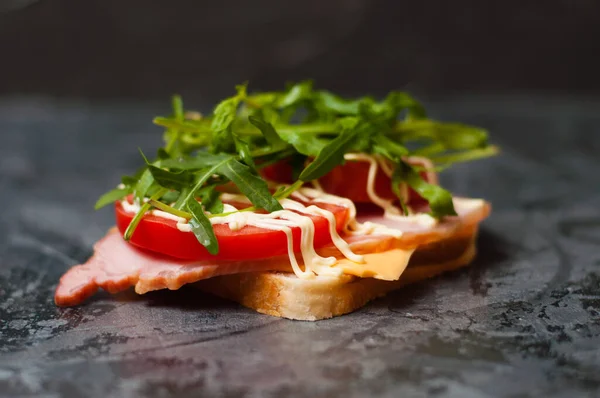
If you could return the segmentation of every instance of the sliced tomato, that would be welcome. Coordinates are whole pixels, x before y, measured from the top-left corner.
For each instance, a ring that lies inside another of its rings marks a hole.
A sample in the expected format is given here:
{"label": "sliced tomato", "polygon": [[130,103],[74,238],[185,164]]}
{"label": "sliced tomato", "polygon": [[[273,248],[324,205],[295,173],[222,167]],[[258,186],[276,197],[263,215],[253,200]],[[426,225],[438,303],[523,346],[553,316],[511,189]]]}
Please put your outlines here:
{"label": "sliced tomato", "polygon": [[[367,183],[370,164],[365,162],[353,161],[347,161],[344,165],[338,166],[319,180],[320,185],[328,193],[350,199],[355,203],[371,203],[367,190]],[[264,168],[261,172],[264,177],[273,181],[284,183],[291,183],[291,166],[284,161]],[[385,199],[394,199],[397,197],[392,190],[391,183],[391,179],[379,168],[375,180],[375,191],[377,195]],[[419,205],[428,203],[418,193],[411,189],[408,189],[409,197],[408,204],[413,205]],[[421,176],[427,181],[431,183],[437,183],[433,177],[426,172],[421,172]],[[415,165],[420,165],[418,161],[409,161]]]}
{"label": "sliced tomato", "polygon": [[294,182],[292,176],[293,172],[293,168],[288,162],[284,160],[268,166],[262,168],[260,172],[263,177],[269,180],[284,184],[291,184]]}
{"label": "sliced tomato", "polygon": [[[141,220],[129,242],[141,248],[176,258],[188,260],[246,260],[267,258],[287,254],[287,238],[284,232],[266,229],[248,225],[236,231],[232,231],[227,224],[217,224],[213,227],[219,244],[219,254],[211,255],[198,241],[193,233],[180,231],[176,226],[176,221],[152,215],[147,213]],[[309,215],[315,225],[314,246],[317,248],[331,243],[328,220],[322,217]],[[336,228],[339,232],[348,221],[349,213],[348,208],[324,203],[312,202],[307,204],[313,204],[334,214],[336,221]],[[135,214],[125,211],[119,200],[115,204],[117,226],[120,232],[124,233]],[[299,227],[291,227],[292,231],[295,251],[300,252],[300,236],[301,232]]]}

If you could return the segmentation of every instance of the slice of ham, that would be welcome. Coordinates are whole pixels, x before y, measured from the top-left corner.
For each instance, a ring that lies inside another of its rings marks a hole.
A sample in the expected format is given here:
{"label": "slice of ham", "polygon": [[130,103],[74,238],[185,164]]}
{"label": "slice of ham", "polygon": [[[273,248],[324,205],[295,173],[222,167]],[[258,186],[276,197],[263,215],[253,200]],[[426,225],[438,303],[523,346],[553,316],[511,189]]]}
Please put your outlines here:
{"label": "slice of ham", "polygon": [[[114,227],[94,247],[94,254],[85,264],[74,266],[62,276],[55,293],[55,303],[60,306],[73,306],[81,303],[101,288],[111,293],[116,293],[134,286],[137,294],[165,288],[175,290],[186,284],[221,275],[249,272],[276,271],[292,271],[287,256],[255,261],[213,262],[193,262],[174,259],[140,250],[126,242]],[[387,224],[389,226],[403,231],[402,237],[398,239],[385,235],[362,235],[344,236],[353,251],[357,253],[381,252],[396,247],[411,248],[450,238],[465,229],[473,227],[489,214],[490,206],[486,202],[467,199],[455,199],[455,206],[458,216],[445,218],[444,221],[432,226],[412,221],[387,220],[380,215],[365,215],[358,218],[362,222],[368,221]],[[341,254],[332,246],[319,250],[320,255],[334,255],[341,258]]]}
{"label": "slice of ham", "polygon": [[60,306],[71,306],[79,304],[92,295],[100,288],[114,294],[134,286],[137,294],[143,294],[150,291],[164,289],[176,290],[185,284],[191,283],[219,275],[272,270],[288,270],[290,266],[285,257],[280,257],[257,261],[215,262],[191,262],[168,257],[141,250],[126,242],[116,228],[112,228],[107,235],[94,245],[94,254],[85,264],[74,266],[62,276],[55,293],[55,303]]}

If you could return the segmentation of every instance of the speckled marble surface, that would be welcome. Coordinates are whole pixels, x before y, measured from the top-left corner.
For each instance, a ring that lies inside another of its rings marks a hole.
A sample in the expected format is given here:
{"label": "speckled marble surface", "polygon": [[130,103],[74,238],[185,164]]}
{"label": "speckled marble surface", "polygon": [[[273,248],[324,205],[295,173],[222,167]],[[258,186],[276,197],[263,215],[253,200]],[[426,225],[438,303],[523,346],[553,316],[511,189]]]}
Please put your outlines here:
{"label": "speckled marble surface", "polygon": [[89,257],[93,243],[112,224],[111,211],[92,211],[93,200],[138,164],[137,145],[150,151],[161,135],[148,121],[162,109],[155,105],[57,103],[42,99],[3,99],[0,105],[0,229],[0,396],[89,397],[176,397],[199,396],[238,397],[365,397],[593,397],[600,392],[600,101],[532,97],[492,98],[478,97],[431,104],[434,116],[481,124],[490,129],[504,153],[497,158],[455,168],[442,178],[455,192],[486,197],[495,204],[494,214],[484,225],[479,242],[480,254],[473,267],[401,290],[348,316],[314,323],[295,322],[265,316],[187,288],[176,292],[156,292],[138,298],[130,292],[113,297],[101,293],[80,308],[58,309],[51,298],[58,278],[68,267]]}

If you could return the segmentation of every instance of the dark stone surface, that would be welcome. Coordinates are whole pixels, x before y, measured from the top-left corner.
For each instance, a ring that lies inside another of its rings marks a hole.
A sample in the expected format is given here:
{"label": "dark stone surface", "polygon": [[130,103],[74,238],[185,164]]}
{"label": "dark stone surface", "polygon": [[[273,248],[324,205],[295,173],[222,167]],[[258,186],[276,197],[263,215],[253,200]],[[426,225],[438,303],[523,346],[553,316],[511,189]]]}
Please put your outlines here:
{"label": "dark stone surface", "polygon": [[70,266],[89,257],[92,245],[112,223],[111,210],[92,211],[94,198],[139,164],[136,146],[151,150],[159,138],[159,130],[150,125],[150,118],[160,110],[156,105],[58,103],[41,99],[0,101],[0,232],[0,396],[120,397],[124,396],[181,397],[205,395],[226,397],[291,396],[299,397],[368,396],[397,397],[593,397],[600,393],[600,159],[600,102],[532,97],[508,98],[479,97],[432,104],[434,116],[477,123],[488,127],[504,151],[500,157],[456,168],[444,175],[445,182],[457,192],[489,198],[495,205],[494,213],[484,226],[479,242],[480,255],[472,268],[403,289],[348,316],[314,323],[297,322],[268,317],[189,289],[172,292],[157,292],[138,297],[130,292],[113,297],[101,293],[82,307],[63,309],[54,307],[51,296],[59,276]]}

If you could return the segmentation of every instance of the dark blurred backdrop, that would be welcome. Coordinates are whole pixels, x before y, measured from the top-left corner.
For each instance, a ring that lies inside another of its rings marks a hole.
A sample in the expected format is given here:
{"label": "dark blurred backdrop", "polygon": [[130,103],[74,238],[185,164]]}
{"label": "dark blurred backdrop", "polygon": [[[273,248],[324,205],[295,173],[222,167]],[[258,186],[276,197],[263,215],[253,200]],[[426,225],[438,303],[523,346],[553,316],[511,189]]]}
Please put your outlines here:
{"label": "dark blurred backdrop", "polygon": [[[320,86],[345,92],[379,92],[393,88],[408,89],[428,98],[463,93],[506,93],[525,92],[600,94],[600,0],[516,0],[494,1],[470,0],[440,1],[362,0],[260,0],[207,1],[191,0],[40,0],[27,6],[30,0],[0,0],[6,10],[0,14],[0,94],[38,94],[65,97],[164,99],[175,91],[189,97],[214,98],[230,92],[234,84],[249,80],[253,89],[278,88],[287,80],[315,78]],[[8,3],[24,6],[6,12]]]}

